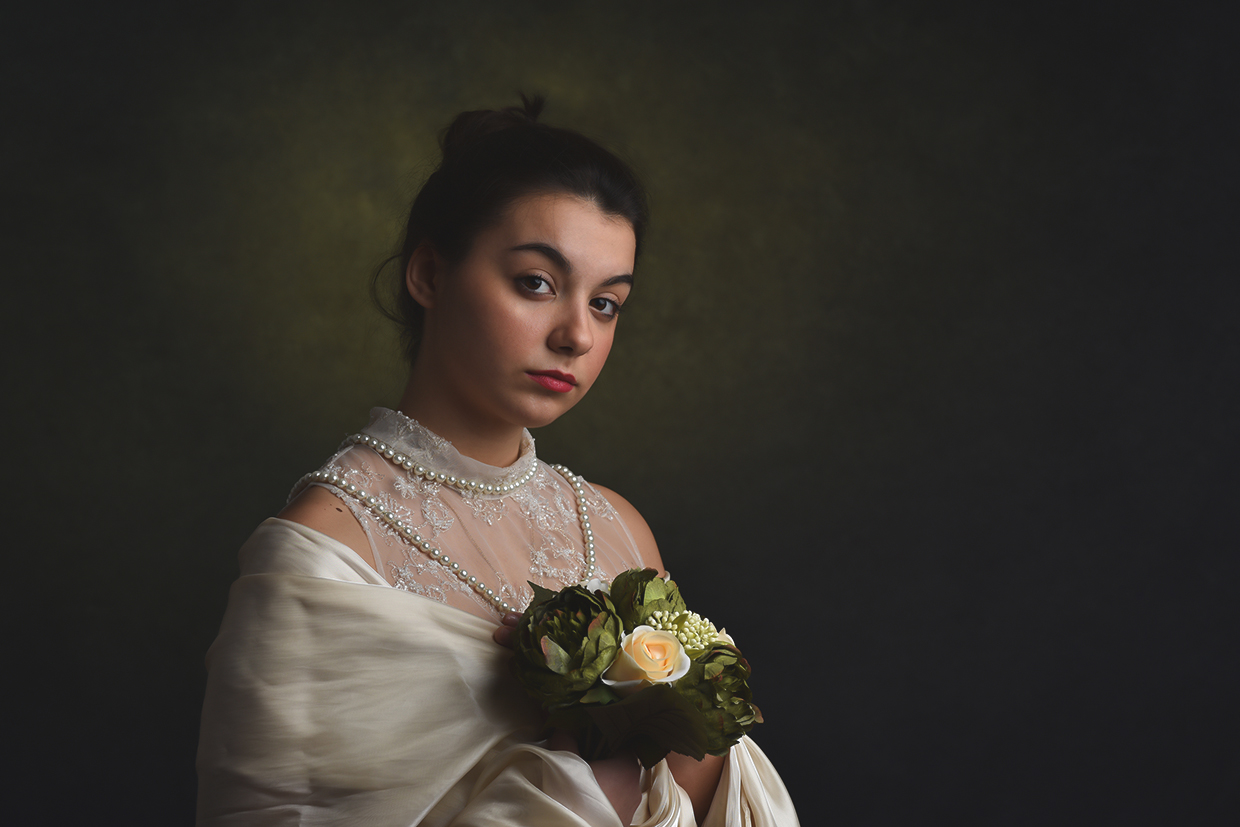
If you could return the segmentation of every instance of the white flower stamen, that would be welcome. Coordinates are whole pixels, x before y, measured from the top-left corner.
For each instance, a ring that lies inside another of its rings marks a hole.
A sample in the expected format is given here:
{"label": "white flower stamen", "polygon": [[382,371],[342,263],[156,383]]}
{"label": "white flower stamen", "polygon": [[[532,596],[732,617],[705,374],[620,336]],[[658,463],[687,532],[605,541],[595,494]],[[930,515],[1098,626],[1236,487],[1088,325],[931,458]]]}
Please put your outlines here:
{"label": "white flower stamen", "polygon": [[672,632],[687,649],[699,650],[709,648],[721,639],[720,633],[711,621],[695,612],[688,611],[675,613],[658,610],[653,612],[647,622],[652,628]]}

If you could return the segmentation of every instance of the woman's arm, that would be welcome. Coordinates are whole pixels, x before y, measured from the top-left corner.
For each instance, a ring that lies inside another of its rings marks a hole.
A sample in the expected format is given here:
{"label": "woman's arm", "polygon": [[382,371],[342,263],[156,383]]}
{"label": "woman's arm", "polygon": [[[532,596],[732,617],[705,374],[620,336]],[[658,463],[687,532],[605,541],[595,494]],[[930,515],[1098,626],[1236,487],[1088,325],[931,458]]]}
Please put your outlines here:
{"label": "woman's arm", "polygon": [[724,757],[707,755],[701,761],[676,753],[669,753],[666,757],[667,764],[677,783],[689,796],[697,823],[703,823],[709,811],[721,777],[725,761]]}
{"label": "woman's arm", "polygon": [[365,532],[355,516],[340,499],[322,486],[312,485],[306,488],[276,516],[318,531],[347,546],[357,553],[364,561],[377,570],[372,550]]}
{"label": "woman's arm", "polygon": [[644,519],[632,504],[615,492],[602,486],[594,485],[616,512],[622,522],[633,536],[640,560],[644,566],[655,569],[662,575],[666,574],[662,559],[652,532]]}
{"label": "woman's arm", "polygon": [[[697,822],[701,823],[705,818],[718,785],[724,765],[724,757],[708,756],[700,761],[675,753],[670,753],[667,757],[668,766],[677,782],[689,795]],[[615,492],[601,486],[594,485],[616,511],[633,536],[642,562],[646,566],[657,569],[662,574],[666,573],[656,542],[648,525],[637,510],[626,500]]]}

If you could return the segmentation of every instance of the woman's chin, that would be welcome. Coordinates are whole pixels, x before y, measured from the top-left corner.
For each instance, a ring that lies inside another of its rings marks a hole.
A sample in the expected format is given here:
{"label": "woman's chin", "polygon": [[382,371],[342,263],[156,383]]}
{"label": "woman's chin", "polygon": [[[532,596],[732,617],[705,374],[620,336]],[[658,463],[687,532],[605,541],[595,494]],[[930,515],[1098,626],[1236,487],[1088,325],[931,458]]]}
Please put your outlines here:
{"label": "woman's chin", "polygon": [[579,398],[571,401],[559,399],[547,400],[548,404],[531,406],[525,418],[527,428],[532,429],[544,427],[551,424],[574,407]]}

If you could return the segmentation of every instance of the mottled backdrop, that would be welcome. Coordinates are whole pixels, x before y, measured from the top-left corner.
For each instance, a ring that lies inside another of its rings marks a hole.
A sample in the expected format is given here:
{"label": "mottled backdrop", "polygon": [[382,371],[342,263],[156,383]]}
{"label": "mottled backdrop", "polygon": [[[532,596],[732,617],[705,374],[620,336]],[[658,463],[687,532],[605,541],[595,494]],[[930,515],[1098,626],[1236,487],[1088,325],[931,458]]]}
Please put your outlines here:
{"label": "mottled backdrop", "polygon": [[650,185],[655,225],[611,363],[589,400],[538,437],[540,452],[624,493],[646,515],[692,604],[733,631],[756,665],[755,688],[768,721],[754,733],[781,770],[808,824],[1228,824],[1240,811],[1237,309],[1236,33],[1220,13],[1114,4],[847,2],[507,2],[79,4],[5,15],[2,31],[6,409],[8,433],[9,676],[27,702],[4,709],[19,823],[189,823],[204,654],[219,623],[240,542],[375,404],[393,404],[404,379],[392,332],[368,303],[367,278],[395,245],[403,210],[433,161],[437,131],[459,110],[512,104],[517,89],[548,94],[547,119],[599,137],[633,162]]}

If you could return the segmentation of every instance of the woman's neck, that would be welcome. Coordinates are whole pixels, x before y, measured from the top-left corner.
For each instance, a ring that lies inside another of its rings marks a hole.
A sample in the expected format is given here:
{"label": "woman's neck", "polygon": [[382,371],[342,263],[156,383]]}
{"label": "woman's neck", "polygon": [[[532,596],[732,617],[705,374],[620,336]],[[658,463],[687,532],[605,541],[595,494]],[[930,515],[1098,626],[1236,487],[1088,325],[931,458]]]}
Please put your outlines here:
{"label": "woman's neck", "polygon": [[411,373],[398,407],[399,411],[447,441],[462,455],[489,465],[502,468],[512,464],[519,458],[523,429],[506,423],[496,423],[469,417],[451,399],[428,390],[428,384],[415,368]]}

